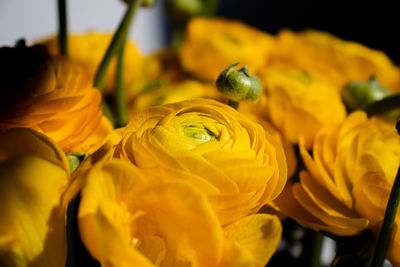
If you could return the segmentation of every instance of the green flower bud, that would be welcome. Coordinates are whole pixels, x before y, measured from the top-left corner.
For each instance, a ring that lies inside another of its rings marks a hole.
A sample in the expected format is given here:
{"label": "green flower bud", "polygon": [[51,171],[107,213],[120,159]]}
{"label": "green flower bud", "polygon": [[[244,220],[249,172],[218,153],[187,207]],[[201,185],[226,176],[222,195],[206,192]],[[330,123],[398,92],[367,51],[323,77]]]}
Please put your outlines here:
{"label": "green flower bud", "polygon": [[242,101],[254,101],[260,96],[262,89],[261,85],[259,81],[255,76],[249,75],[248,71],[246,66],[238,70],[235,70],[234,67],[240,63],[237,63],[232,65],[222,72],[219,76],[216,82],[217,88],[222,94],[231,100],[239,102]]}
{"label": "green flower bud", "polygon": [[185,23],[192,17],[201,15],[203,11],[204,6],[203,8],[204,1],[200,0],[167,0],[166,5],[167,11],[170,16],[179,24],[183,24]]}
{"label": "green flower bud", "polygon": [[369,82],[358,82],[360,81],[351,82],[344,86],[341,93],[342,98],[345,104],[352,110],[363,109],[370,104],[375,102],[381,100],[394,93],[389,90],[382,87],[374,75]]}

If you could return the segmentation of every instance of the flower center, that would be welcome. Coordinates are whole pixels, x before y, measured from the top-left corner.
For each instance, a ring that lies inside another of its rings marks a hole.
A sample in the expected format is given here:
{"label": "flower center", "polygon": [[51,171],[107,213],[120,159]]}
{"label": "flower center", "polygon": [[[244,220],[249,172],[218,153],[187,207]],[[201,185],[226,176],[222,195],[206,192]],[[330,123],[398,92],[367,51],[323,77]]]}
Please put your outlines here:
{"label": "flower center", "polygon": [[192,125],[194,124],[190,125],[183,125],[182,128],[183,135],[190,140],[200,144],[201,143],[212,141],[217,139],[217,136],[210,130],[203,125],[202,124],[198,125]]}

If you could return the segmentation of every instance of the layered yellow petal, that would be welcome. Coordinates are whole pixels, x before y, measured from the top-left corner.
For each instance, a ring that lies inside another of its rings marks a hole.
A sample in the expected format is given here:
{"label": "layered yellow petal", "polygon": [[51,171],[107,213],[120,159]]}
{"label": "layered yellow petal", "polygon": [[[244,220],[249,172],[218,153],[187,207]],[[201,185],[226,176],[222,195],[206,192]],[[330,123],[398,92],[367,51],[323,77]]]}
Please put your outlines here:
{"label": "layered yellow petal", "polygon": [[[150,108],[139,112],[133,117],[131,122],[122,133],[122,139],[115,149],[114,156],[130,162],[149,173],[153,172],[154,176],[162,176],[164,180],[186,180],[208,195],[211,202],[217,212],[218,217],[224,226],[240,218],[253,213],[272,200],[281,192],[286,182],[287,172],[286,160],[282,145],[262,127],[236,111],[225,105],[212,100],[196,99]],[[236,205],[231,205],[229,200],[233,201]]]}
{"label": "layered yellow petal", "polygon": [[[82,198],[78,216],[81,235],[84,243],[92,255],[103,264],[110,264],[110,266],[119,266],[119,259],[123,263],[139,264],[143,263],[166,266],[185,266],[189,264],[193,266],[216,266],[222,256],[223,248],[223,239],[222,230],[216,217],[205,196],[188,184],[180,182],[167,183],[147,182],[138,169],[127,163],[115,160],[107,163],[97,165],[88,173],[87,182],[82,191]],[[120,252],[127,250],[126,254]]]}

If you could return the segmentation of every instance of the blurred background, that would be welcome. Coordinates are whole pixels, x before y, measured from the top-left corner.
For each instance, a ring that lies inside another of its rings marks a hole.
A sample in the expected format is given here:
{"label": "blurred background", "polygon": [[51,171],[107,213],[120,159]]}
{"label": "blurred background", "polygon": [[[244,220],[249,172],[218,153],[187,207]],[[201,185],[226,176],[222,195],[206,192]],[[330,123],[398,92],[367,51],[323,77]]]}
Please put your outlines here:
{"label": "blurred background", "polygon": [[[296,0],[220,0],[217,12],[217,16],[240,20],[261,30],[274,34],[285,27],[296,31],[311,28],[329,32],[343,39],[359,42],[369,47],[381,50],[387,54],[396,64],[400,64],[400,42],[397,18],[399,12],[396,8],[396,1],[389,1],[383,0],[368,5],[366,1],[343,0],[329,1],[307,0],[300,1]],[[57,12],[55,0],[0,0],[0,45],[13,45],[18,38],[25,38],[29,42],[57,34]],[[71,32],[84,32],[94,30],[111,32],[115,30],[125,10],[125,4],[119,0],[67,0],[68,10],[68,27]],[[168,45],[171,39],[171,34],[173,25],[166,15],[164,8],[164,0],[158,0],[155,7],[148,9],[140,9],[136,16],[130,31],[130,37],[138,46],[142,53],[149,54]],[[330,239],[326,239],[322,254],[323,262],[328,265],[334,255],[333,243]],[[295,247],[292,254],[299,254]]]}
{"label": "blurred background", "polygon": [[[370,3],[366,1],[350,0],[323,1],[313,0],[220,0],[217,12],[219,16],[241,20],[262,30],[273,34],[284,28],[299,30],[310,28],[326,31],[338,36],[342,39],[356,41],[372,48],[382,50],[396,63],[400,64],[400,41],[397,17],[398,13],[396,1],[381,0]],[[33,1],[19,0],[0,0],[0,45],[11,45],[19,38],[24,37],[29,41],[55,34],[57,29],[56,0],[37,0]],[[67,0],[68,7],[69,29],[74,32],[82,32],[90,30],[113,31],[116,27],[124,11],[124,3],[119,0]],[[155,8],[139,10],[132,27],[130,36],[138,45],[141,51],[148,54],[168,44],[171,25],[165,14],[163,0],[158,0]]]}

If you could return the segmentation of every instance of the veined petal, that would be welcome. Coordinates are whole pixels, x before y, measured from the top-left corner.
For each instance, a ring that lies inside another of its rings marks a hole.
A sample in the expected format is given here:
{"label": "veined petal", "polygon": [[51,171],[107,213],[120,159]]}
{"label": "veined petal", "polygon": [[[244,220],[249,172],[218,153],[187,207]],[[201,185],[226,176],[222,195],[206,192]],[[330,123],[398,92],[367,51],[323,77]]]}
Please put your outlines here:
{"label": "veined petal", "polygon": [[2,215],[0,222],[0,262],[6,266],[36,266],[40,267],[65,266],[66,257],[65,211],[60,204],[60,198],[68,183],[68,173],[60,166],[35,156],[16,156],[11,159],[0,163],[0,211]]}

